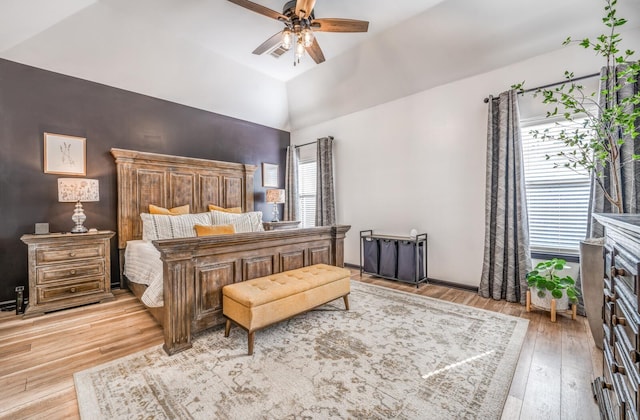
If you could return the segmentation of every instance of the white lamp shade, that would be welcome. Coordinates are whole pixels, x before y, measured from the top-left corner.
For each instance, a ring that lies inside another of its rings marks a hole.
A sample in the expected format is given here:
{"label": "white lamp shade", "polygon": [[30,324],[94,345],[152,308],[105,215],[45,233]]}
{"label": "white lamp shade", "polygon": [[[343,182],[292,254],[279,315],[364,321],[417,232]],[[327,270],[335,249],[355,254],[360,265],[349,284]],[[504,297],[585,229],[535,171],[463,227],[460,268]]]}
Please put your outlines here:
{"label": "white lamp shade", "polygon": [[285,201],[285,190],[283,189],[268,189],[266,192],[266,202],[269,203],[284,203]]}
{"label": "white lamp shade", "polygon": [[97,179],[71,178],[58,178],[58,192],[59,202],[95,202],[99,201],[99,183]]}

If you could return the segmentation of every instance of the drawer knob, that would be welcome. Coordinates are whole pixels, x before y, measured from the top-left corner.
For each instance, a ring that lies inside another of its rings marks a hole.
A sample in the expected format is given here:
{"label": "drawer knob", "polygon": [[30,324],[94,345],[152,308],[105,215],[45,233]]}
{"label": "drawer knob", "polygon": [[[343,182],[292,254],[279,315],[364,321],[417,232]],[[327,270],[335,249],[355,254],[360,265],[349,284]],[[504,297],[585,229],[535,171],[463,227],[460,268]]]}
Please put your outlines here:
{"label": "drawer knob", "polygon": [[71,287],[70,290],[71,293],[75,293],[76,291],[76,287]]}
{"label": "drawer knob", "polygon": [[77,270],[74,269],[70,270],[70,274],[73,275],[77,274],[76,273],[76,271]]}
{"label": "drawer knob", "polygon": [[611,276],[613,277],[620,276],[624,276],[628,274],[624,268],[618,268],[614,266],[612,266],[611,269]]}
{"label": "drawer knob", "polygon": [[613,315],[612,318],[612,324],[614,325],[618,325],[626,326],[626,319],[621,317],[616,316],[618,315]]}
{"label": "drawer knob", "polygon": [[75,257],[76,255],[76,253],[72,251],[70,253],[69,251],[69,256],[71,257]]}

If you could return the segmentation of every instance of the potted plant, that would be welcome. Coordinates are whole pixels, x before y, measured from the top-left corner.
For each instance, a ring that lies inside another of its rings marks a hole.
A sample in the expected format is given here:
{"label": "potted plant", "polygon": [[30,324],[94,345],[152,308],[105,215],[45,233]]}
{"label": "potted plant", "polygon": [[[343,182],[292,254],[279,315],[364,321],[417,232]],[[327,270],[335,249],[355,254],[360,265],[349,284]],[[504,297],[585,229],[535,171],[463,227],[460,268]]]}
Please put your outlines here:
{"label": "potted plant", "polygon": [[578,300],[579,292],[575,287],[575,280],[571,277],[567,275],[561,277],[557,274],[565,269],[566,262],[564,259],[554,258],[553,259],[542,261],[530,272],[526,276],[528,285],[531,290],[531,304],[538,307],[548,310],[552,309],[551,300],[556,299],[556,310],[565,310],[569,308],[569,303],[575,304]]}
{"label": "potted plant", "polygon": [[[601,74],[601,92],[590,92],[574,80],[573,72],[565,71],[566,82],[556,87],[539,89],[536,94],[542,96],[542,102],[552,107],[546,117],[560,118],[577,124],[553,134],[549,132],[533,132],[535,138],[562,141],[572,152],[560,153],[561,163],[555,165],[575,169],[582,168],[591,173],[597,186],[610,206],[611,210],[595,210],[624,213],[630,209],[625,209],[620,175],[625,166],[640,157],[633,149],[621,153],[625,143],[632,145],[640,132],[640,91],[632,88],[640,75],[640,63],[633,59],[634,51],[619,49],[622,38],[619,31],[627,23],[626,19],[617,16],[617,0],[605,0],[603,22],[607,29],[604,33],[594,39],[585,38],[577,41],[567,38],[562,45],[577,44],[604,58],[604,70]],[[589,239],[580,244],[580,257],[581,279],[585,310],[596,345],[601,348],[603,333],[601,317],[602,303],[602,282],[604,271],[601,241]],[[523,83],[511,86],[522,91]],[[586,117],[586,122],[580,124],[576,121]]]}

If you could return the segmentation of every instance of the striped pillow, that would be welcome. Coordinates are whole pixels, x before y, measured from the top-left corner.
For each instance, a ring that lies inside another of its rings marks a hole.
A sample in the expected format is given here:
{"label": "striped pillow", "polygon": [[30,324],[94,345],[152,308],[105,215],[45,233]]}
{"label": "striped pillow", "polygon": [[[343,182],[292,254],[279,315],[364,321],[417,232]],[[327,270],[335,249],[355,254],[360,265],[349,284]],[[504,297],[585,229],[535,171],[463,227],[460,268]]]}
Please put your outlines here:
{"label": "striped pillow", "polygon": [[258,211],[239,214],[230,213],[218,211],[211,211],[212,221],[214,225],[227,224],[233,224],[236,233],[264,231],[262,223],[262,212]]}
{"label": "striped pillow", "polygon": [[142,239],[148,241],[166,239],[197,237],[194,227],[196,224],[203,225],[211,225],[211,215],[207,212],[203,213],[178,215],[159,215],[144,213],[140,214],[143,224],[143,228]]}

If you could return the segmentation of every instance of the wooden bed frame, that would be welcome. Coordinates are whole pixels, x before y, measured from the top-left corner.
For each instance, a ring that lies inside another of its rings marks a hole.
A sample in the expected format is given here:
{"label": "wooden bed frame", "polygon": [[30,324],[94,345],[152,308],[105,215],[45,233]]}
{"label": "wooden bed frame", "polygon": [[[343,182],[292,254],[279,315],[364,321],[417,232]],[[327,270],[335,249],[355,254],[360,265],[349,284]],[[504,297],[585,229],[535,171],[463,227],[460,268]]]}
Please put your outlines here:
{"label": "wooden bed frame", "polygon": [[[193,333],[225,323],[222,313],[222,286],[318,263],[344,267],[344,236],[351,226],[332,226],[302,229],[279,230],[195,238],[187,238],[153,241],[154,246],[160,251],[164,274],[164,308],[155,308],[152,313],[164,327],[164,350],[170,355],[190,348]],[[206,212],[209,204],[225,207],[241,207],[245,211],[252,211],[254,207],[253,177],[257,166],[118,149],[110,149],[116,161],[118,186],[118,241],[121,275],[124,262],[124,251],[127,241],[142,238],[142,223],[140,213],[147,212],[149,203],[169,208],[189,204],[192,213]],[[128,282],[122,279],[139,298],[145,287]]]}

